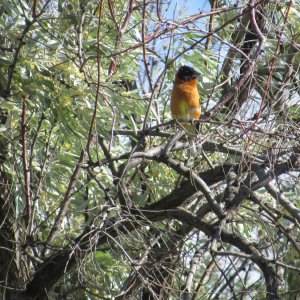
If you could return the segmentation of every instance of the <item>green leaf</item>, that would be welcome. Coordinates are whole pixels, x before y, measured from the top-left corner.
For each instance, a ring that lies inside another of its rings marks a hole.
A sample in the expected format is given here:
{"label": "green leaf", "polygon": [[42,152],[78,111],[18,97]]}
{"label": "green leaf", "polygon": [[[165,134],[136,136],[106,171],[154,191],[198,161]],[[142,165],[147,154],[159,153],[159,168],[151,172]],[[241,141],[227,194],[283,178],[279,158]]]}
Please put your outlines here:
{"label": "green leaf", "polygon": [[19,111],[19,109],[14,103],[6,101],[7,100],[3,100],[1,101],[0,102],[0,108],[10,111]]}
{"label": "green leaf", "polygon": [[5,65],[11,65],[11,60],[10,62],[7,58],[3,57],[0,57],[0,64]]}
{"label": "green leaf", "polygon": [[0,124],[0,132],[3,132],[7,130],[8,128],[4,125]]}

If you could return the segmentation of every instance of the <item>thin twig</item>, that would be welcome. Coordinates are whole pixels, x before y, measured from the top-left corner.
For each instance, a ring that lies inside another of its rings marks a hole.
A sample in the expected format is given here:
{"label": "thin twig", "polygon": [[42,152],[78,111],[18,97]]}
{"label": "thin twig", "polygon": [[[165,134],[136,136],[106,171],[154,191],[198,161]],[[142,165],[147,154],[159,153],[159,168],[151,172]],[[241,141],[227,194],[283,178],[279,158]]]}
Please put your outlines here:
{"label": "thin twig", "polygon": [[26,200],[26,210],[25,221],[28,233],[30,234],[31,230],[30,221],[32,218],[32,209],[31,192],[30,185],[31,187],[30,167],[28,162],[27,143],[27,138],[26,125],[27,119],[26,121],[27,113],[27,100],[28,96],[26,93],[23,97],[23,103],[21,119],[21,125],[22,147],[22,151],[23,167],[25,196]]}

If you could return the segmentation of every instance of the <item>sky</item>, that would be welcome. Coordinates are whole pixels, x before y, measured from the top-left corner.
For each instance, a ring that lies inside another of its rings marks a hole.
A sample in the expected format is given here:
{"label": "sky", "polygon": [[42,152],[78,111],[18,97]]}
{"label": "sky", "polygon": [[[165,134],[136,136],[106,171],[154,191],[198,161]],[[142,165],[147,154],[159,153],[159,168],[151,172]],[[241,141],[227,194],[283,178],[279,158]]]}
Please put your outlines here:
{"label": "sky", "polygon": [[180,17],[188,16],[196,14],[200,12],[201,11],[205,11],[210,10],[210,4],[208,0],[172,0],[170,12],[174,11],[173,10],[176,6],[180,9],[177,10],[179,11],[184,8],[185,8],[184,13],[184,15]]}

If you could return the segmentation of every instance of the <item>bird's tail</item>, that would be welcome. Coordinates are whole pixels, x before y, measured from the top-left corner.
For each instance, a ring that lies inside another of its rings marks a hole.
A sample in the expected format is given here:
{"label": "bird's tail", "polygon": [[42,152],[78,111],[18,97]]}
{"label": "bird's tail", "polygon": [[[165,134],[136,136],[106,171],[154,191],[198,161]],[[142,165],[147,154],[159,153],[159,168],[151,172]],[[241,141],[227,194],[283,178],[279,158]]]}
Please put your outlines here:
{"label": "bird's tail", "polygon": [[197,138],[198,133],[199,135],[199,123],[195,125],[186,125],[184,126],[187,131],[188,136],[189,146],[190,156],[193,157],[194,157],[200,152],[201,148],[196,144]]}
{"label": "bird's tail", "polygon": [[189,147],[190,155],[191,157],[195,157],[197,154],[198,153],[195,141],[195,137],[193,136],[189,136],[188,139],[189,143]]}

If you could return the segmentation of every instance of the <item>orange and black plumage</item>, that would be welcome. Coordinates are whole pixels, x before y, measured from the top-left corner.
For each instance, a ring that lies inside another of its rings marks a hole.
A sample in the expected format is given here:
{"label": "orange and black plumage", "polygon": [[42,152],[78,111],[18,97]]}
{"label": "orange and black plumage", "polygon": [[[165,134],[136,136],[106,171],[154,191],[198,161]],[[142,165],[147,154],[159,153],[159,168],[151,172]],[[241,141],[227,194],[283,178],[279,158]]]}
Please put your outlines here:
{"label": "orange and black plumage", "polygon": [[183,66],[179,68],[176,74],[172,93],[171,104],[171,110],[173,118],[180,123],[183,122],[183,126],[187,132],[189,137],[191,154],[195,156],[196,151],[195,142],[194,140],[197,133],[196,126],[193,122],[195,120],[199,120],[201,115],[201,109],[200,96],[197,85],[198,85],[198,79],[200,75],[194,68],[187,66]]}

